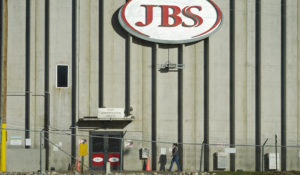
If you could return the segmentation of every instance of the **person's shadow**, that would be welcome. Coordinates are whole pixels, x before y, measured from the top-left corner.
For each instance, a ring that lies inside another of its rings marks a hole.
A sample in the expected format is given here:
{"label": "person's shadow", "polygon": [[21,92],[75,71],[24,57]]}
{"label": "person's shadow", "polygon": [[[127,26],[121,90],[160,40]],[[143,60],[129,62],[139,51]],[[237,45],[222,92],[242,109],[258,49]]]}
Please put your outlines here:
{"label": "person's shadow", "polygon": [[165,167],[167,162],[167,156],[165,155],[160,155],[159,161],[160,165],[160,171],[165,171]]}

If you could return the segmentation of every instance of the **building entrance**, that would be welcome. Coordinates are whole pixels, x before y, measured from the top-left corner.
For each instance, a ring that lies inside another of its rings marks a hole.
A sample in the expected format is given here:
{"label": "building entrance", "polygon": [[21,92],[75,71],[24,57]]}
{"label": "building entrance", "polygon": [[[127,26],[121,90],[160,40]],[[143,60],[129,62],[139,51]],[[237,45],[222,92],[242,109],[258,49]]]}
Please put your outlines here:
{"label": "building entrance", "polygon": [[91,132],[90,135],[90,140],[89,155],[90,159],[89,160],[90,168],[94,170],[105,170],[107,162],[108,163],[110,163],[111,170],[120,170],[121,148],[121,144],[122,132]]}

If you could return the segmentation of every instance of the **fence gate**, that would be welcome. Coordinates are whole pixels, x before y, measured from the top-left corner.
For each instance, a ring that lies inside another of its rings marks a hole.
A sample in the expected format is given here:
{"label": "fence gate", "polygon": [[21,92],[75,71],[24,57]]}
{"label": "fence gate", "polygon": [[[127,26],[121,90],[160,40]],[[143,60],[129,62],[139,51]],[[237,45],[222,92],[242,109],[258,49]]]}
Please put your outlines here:
{"label": "fence gate", "polygon": [[120,162],[121,142],[122,132],[91,132],[90,135],[89,158],[90,168],[94,170],[105,170],[106,166],[106,162],[107,164],[109,162],[111,166],[111,170],[120,170]]}

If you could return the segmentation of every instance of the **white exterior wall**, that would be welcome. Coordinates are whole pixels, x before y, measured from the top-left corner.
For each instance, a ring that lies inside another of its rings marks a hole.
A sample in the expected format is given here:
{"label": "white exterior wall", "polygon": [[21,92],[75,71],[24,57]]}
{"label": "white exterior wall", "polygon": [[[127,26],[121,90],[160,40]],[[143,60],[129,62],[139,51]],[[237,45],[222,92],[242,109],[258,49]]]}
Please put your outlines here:
{"label": "white exterior wall", "polygon": [[[72,67],[72,0],[50,0],[50,8],[50,129],[58,129],[69,130],[71,123],[72,85],[71,72],[73,68],[77,70],[77,119],[86,116],[97,116],[99,79],[99,40],[99,0],[77,0],[77,68]],[[236,144],[253,146],[237,147],[236,162],[236,168],[251,171],[255,170],[255,14],[255,2],[251,0],[236,0],[235,49],[235,84]],[[278,134],[278,143],[281,144],[281,27],[280,0],[263,0],[262,4],[261,93],[261,120],[262,126],[261,135],[262,143],[269,137],[268,144],[275,144],[274,135]],[[152,114],[151,110],[152,100],[152,51],[154,44],[130,36],[130,105],[133,109],[132,114],[136,119],[123,130],[128,130],[125,139],[135,139],[133,148],[126,148],[127,154],[124,155],[124,170],[141,170],[143,165],[138,156],[138,150],[142,147],[152,148],[150,142],[152,130],[151,126]],[[219,31],[209,37],[209,139],[211,144],[229,144],[230,74],[230,62],[229,48],[230,38],[229,0],[215,0],[223,13],[223,23]],[[197,143],[198,145],[187,144],[183,146],[183,166],[185,170],[200,170],[200,144],[203,140],[204,102],[204,41],[183,45],[183,143]],[[7,128],[25,129],[25,0],[9,0],[8,71]],[[103,46],[104,90],[104,107],[125,108],[125,68],[126,38],[128,34],[120,27],[116,18],[117,10],[124,4],[126,0],[103,0],[104,20],[103,24],[104,38]],[[287,96],[287,145],[299,145],[300,135],[299,101],[300,53],[299,33],[300,23],[300,3],[296,0],[289,0],[287,4]],[[39,130],[44,127],[44,107],[45,9],[44,1],[34,0],[31,3],[31,77],[30,122],[32,130]],[[170,142],[170,144],[164,144],[158,143],[156,155],[158,161],[161,149],[166,147],[168,160],[166,168],[170,165],[170,151],[171,143],[178,141],[178,72],[161,73],[157,69],[157,142]],[[178,63],[178,45],[157,45],[157,64],[165,64],[169,59],[171,63]],[[66,170],[71,160],[69,156],[57,150],[50,143],[50,167]],[[56,64],[64,64],[69,65],[69,88],[56,88]],[[8,130],[8,150],[24,149],[24,132]],[[299,170],[299,148],[287,148],[287,170]],[[66,135],[50,134],[50,141],[61,146],[62,149],[71,154],[71,137]],[[223,151],[225,146],[210,146],[210,170],[213,170],[213,153]],[[39,133],[31,132],[32,149],[39,149]],[[10,146],[10,136],[17,136],[23,138],[21,146]],[[274,147],[267,147],[264,152],[274,152]],[[9,171],[13,171],[12,161],[8,163]],[[78,134],[88,135],[88,132],[79,130]]]}

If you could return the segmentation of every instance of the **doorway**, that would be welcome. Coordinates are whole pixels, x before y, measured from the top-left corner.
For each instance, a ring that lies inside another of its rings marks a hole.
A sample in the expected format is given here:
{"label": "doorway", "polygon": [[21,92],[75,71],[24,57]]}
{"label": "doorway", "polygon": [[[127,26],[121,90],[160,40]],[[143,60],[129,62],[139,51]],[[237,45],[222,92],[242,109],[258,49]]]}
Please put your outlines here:
{"label": "doorway", "polygon": [[110,163],[111,170],[120,170],[121,151],[121,139],[124,133],[120,132],[90,132],[89,157],[90,168],[93,170],[105,170],[107,162],[108,163]]}

